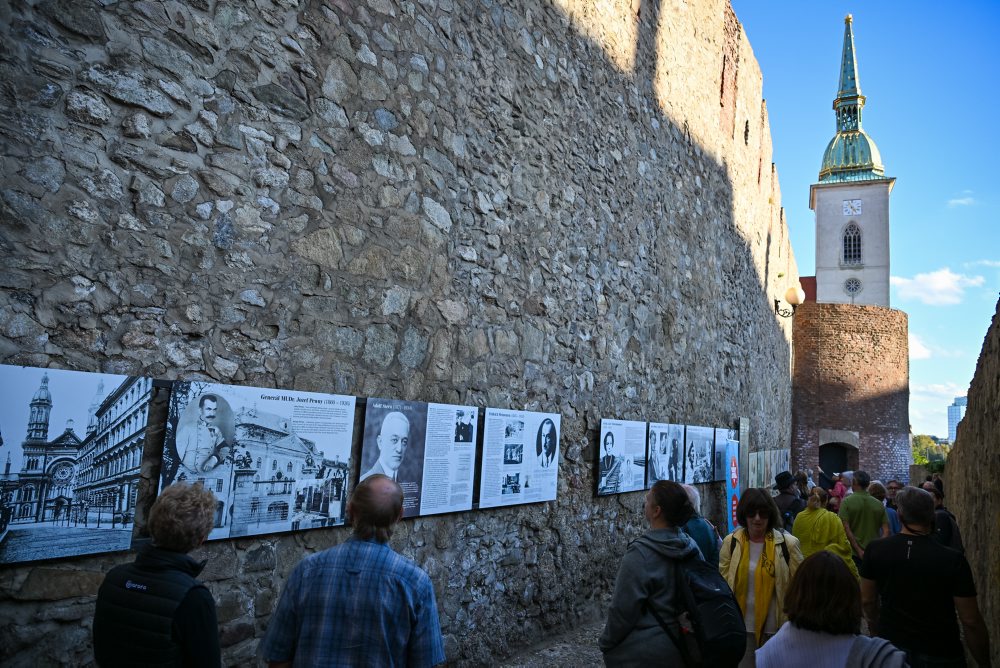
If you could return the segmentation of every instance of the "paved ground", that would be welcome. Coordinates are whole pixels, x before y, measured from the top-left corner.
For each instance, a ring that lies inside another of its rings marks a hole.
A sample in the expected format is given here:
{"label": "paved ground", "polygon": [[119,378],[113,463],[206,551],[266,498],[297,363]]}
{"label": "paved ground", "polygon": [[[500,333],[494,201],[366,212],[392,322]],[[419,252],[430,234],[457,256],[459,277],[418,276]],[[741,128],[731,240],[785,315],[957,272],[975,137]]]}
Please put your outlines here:
{"label": "paved ground", "polygon": [[604,626],[604,620],[601,619],[579,627],[573,631],[526,649],[500,664],[501,668],[543,668],[555,666],[562,667],[578,667],[603,666],[602,654],[597,647],[597,640]]}
{"label": "paved ground", "polygon": [[72,555],[128,549],[131,540],[132,528],[120,529],[57,527],[34,525],[23,528],[14,528],[18,525],[12,525],[9,532],[0,545],[0,563],[53,558]]}

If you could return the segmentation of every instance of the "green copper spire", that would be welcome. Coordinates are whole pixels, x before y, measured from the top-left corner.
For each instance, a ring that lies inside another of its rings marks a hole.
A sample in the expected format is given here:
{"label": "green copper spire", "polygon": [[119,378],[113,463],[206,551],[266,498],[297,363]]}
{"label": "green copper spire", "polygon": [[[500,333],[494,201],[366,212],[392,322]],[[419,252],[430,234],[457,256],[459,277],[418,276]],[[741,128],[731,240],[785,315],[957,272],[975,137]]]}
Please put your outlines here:
{"label": "green copper spire", "polygon": [[845,17],[845,28],[838,94],[833,103],[836,119],[836,133],[825,151],[819,177],[820,183],[869,180],[885,178],[880,154],[874,142],[862,129],[862,111],[866,100],[860,89],[852,26],[853,22],[852,15]]}
{"label": "green copper spire", "polygon": [[[854,43],[852,27],[853,20],[851,14],[845,18],[845,30],[841,65],[840,84],[838,94],[838,102],[841,98],[852,97],[856,98],[861,96],[858,80],[857,65],[854,50]],[[861,97],[862,107],[865,99]]]}

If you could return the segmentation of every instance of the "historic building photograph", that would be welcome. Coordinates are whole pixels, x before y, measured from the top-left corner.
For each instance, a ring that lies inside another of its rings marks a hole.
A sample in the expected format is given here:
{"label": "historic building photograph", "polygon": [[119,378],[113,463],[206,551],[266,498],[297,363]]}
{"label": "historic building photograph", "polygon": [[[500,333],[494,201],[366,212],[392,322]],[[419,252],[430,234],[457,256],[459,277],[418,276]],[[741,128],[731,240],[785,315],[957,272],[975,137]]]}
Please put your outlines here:
{"label": "historic building photograph", "polygon": [[204,383],[199,381],[176,381],[172,386],[160,484],[161,489],[175,482],[202,483],[217,496],[216,522],[209,539],[279,532],[343,524],[353,428],[353,397]]}
{"label": "historic building photograph", "polygon": [[0,409],[0,430],[7,435],[0,492],[0,564],[122,550],[130,547],[151,384],[151,379],[102,374],[23,367],[1,366],[0,371],[5,399]]}

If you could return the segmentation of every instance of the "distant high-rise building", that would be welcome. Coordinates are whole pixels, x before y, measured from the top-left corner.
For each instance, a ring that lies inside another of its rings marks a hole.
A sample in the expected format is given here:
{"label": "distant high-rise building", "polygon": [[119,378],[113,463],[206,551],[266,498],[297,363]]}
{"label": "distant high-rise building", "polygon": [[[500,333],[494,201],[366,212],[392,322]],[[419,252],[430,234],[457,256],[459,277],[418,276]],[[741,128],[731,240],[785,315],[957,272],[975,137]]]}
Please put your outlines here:
{"label": "distant high-rise building", "polygon": [[957,426],[964,416],[967,408],[967,397],[956,397],[953,403],[948,408],[948,437],[950,442],[954,443],[957,436]]}

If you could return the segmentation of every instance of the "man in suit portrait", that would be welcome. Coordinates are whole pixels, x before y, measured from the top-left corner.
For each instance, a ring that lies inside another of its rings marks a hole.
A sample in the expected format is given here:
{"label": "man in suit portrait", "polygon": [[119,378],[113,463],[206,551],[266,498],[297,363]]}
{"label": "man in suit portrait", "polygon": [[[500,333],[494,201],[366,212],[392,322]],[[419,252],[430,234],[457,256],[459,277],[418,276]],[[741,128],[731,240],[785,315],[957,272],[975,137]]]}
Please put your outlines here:
{"label": "man in suit portrait", "polygon": [[536,438],[536,454],[539,465],[543,468],[548,468],[556,459],[558,439],[555,425],[551,418],[545,418],[540,425]]}
{"label": "man in suit portrait", "polygon": [[376,438],[376,443],[379,454],[378,459],[372,467],[360,477],[362,481],[375,474],[383,474],[395,481],[409,442],[410,423],[408,418],[401,412],[395,411],[389,413],[384,417],[379,433]]}

